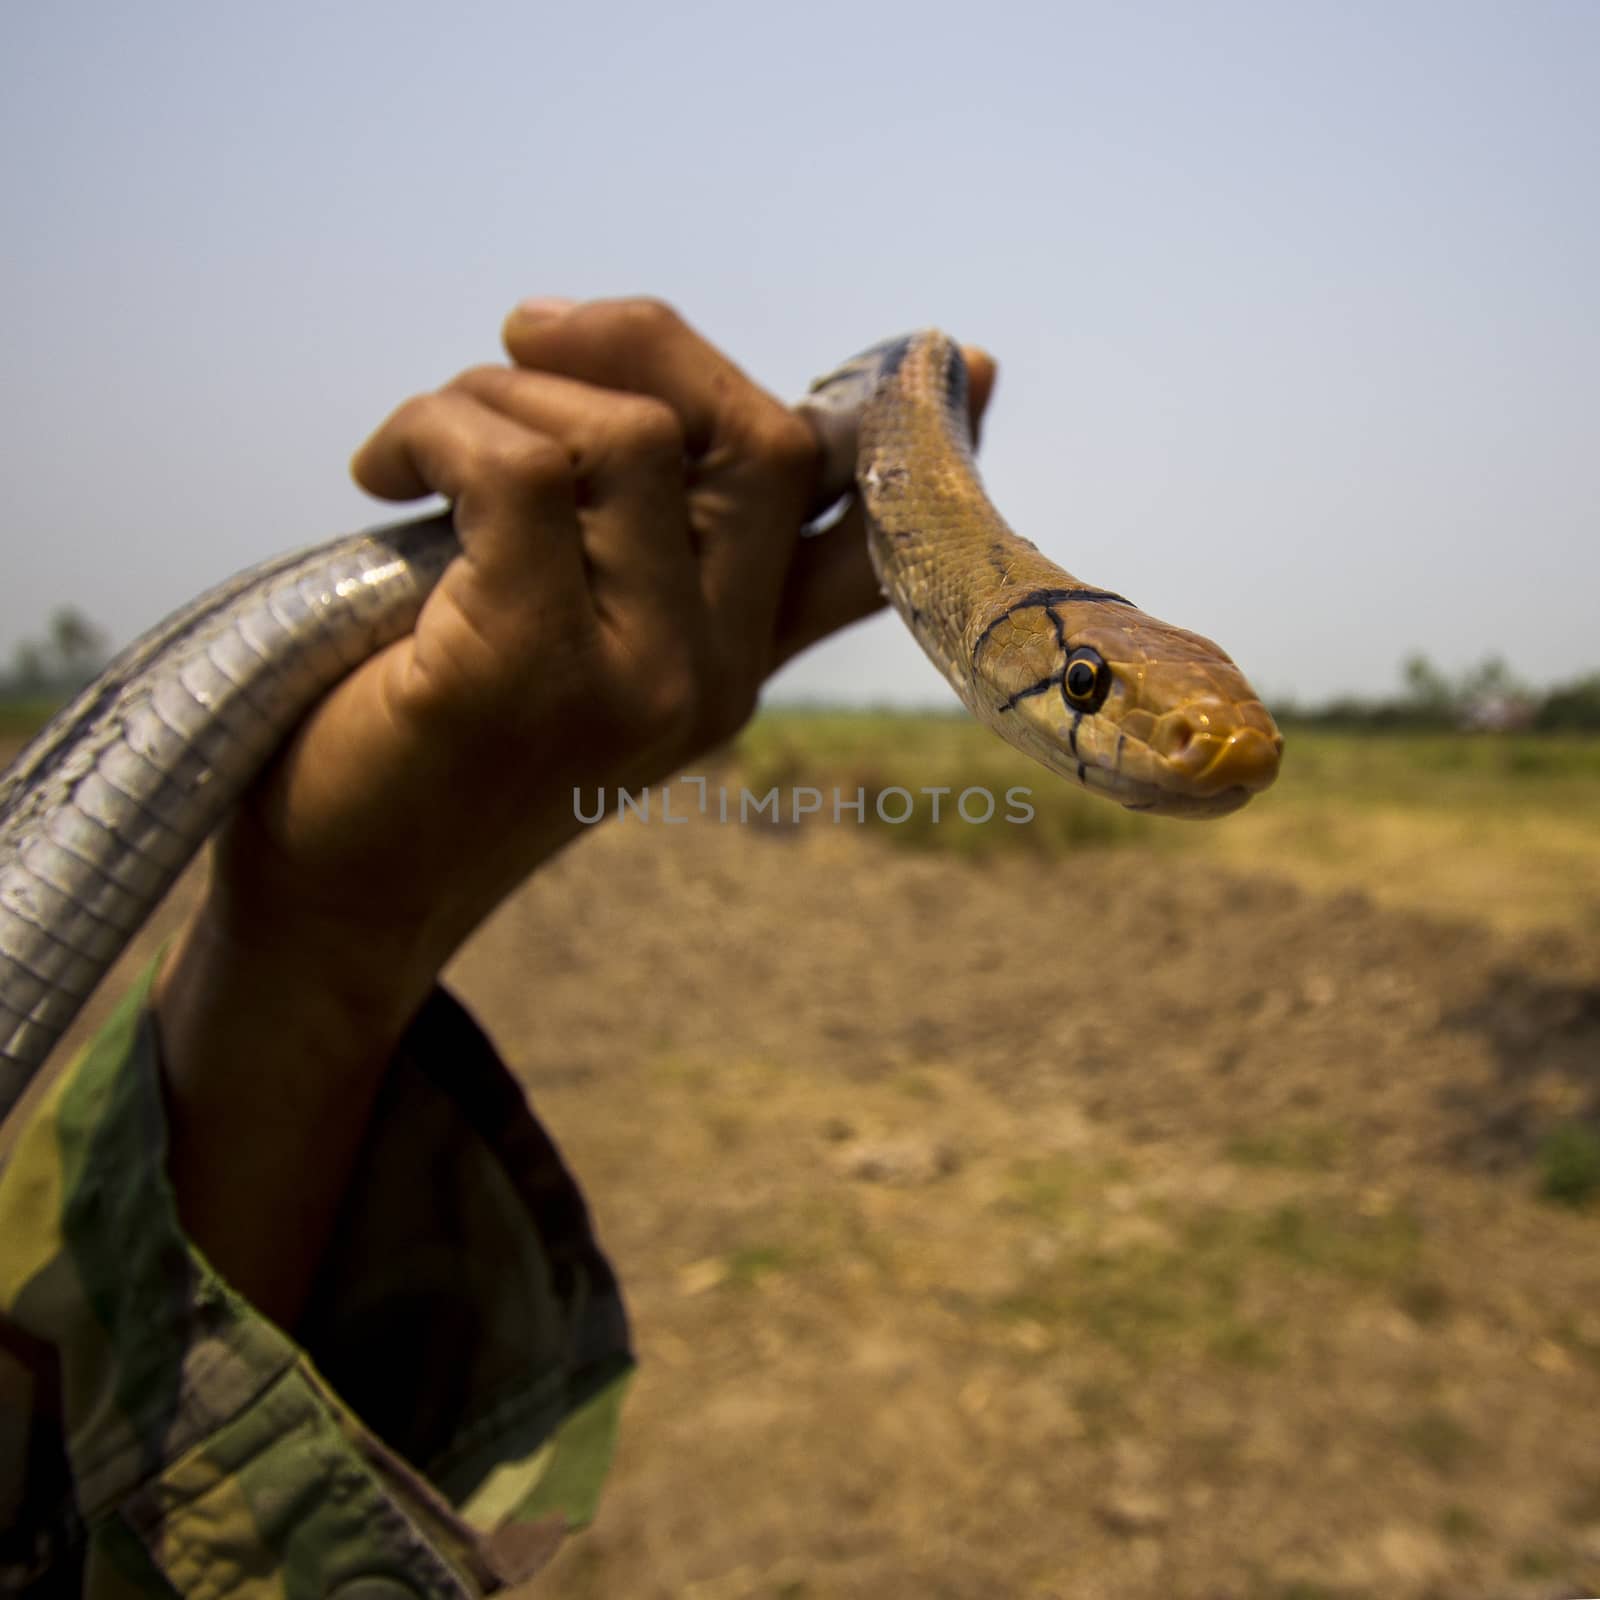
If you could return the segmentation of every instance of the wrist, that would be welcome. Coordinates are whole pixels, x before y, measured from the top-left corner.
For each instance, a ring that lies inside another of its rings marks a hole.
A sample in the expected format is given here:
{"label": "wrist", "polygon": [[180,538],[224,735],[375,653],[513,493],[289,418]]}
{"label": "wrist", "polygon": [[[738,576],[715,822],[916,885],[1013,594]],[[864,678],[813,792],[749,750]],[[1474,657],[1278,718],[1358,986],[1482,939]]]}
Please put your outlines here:
{"label": "wrist", "polygon": [[348,920],[286,907],[251,913],[233,902],[226,888],[214,881],[196,912],[182,930],[157,977],[152,999],[167,1045],[174,1045],[184,1034],[223,1025],[231,1032],[256,1021],[276,1038],[322,1054],[388,1054],[431,989],[437,967],[415,936],[397,929],[382,938]]}

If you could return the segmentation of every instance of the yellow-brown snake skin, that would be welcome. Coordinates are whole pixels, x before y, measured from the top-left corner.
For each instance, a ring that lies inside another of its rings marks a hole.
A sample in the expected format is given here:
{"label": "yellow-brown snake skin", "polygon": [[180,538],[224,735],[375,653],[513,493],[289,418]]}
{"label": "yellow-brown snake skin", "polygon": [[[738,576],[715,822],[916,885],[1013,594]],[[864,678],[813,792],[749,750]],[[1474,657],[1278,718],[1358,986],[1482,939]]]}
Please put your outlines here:
{"label": "yellow-brown snake skin", "polygon": [[827,438],[830,419],[857,419],[855,478],[867,515],[871,556],[885,592],[926,652],[979,720],[1050,769],[1132,809],[1185,818],[1216,817],[1237,809],[1276,778],[1283,742],[1270,715],[1231,658],[1209,639],[1161,621],[1059,568],[1006,525],[983,491],[974,463],[968,422],[965,367],[958,346],[931,330],[879,345],[817,383],[807,403]]}

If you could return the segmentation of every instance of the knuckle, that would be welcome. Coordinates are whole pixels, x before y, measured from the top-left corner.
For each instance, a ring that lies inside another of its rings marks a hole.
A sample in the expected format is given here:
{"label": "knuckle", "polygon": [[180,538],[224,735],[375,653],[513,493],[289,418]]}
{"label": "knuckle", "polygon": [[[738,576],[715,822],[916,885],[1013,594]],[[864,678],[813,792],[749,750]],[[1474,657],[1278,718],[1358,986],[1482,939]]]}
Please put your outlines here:
{"label": "knuckle", "polygon": [[617,398],[613,405],[611,429],[614,447],[620,455],[651,457],[680,457],[685,452],[685,438],[683,426],[676,412],[665,402],[645,397],[628,396]]}
{"label": "knuckle", "polygon": [[680,739],[692,730],[699,715],[703,694],[703,677],[696,653],[687,640],[659,654],[652,663],[652,680],[646,696],[651,713],[663,730]]}
{"label": "knuckle", "polygon": [[444,386],[444,392],[464,392],[477,397],[500,392],[509,373],[506,367],[491,363],[483,363],[464,370]]}
{"label": "knuckle", "polygon": [[749,720],[758,705],[759,681],[755,675],[737,669],[706,641],[682,637],[659,646],[648,659],[630,661],[620,680],[616,680],[607,718],[619,743],[654,753],[665,769],[730,742]]}
{"label": "knuckle", "polygon": [[512,440],[481,441],[475,448],[468,476],[484,490],[519,498],[567,489],[572,481],[572,465],[566,452],[553,441],[543,436],[529,433]]}
{"label": "knuckle", "polygon": [[679,752],[688,748],[701,717],[702,679],[693,653],[685,643],[654,652],[648,660],[637,663],[623,692],[622,717],[634,738],[655,748]]}
{"label": "knuckle", "polygon": [[817,439],[812,427],[792,411],[775,403],[761,430],[761,437],[765,453],[779,466],[789,471],[809,470],[815,465],[818,453]]}
{"label": "knuckle", "polygon": [[773,401],[758,412],[750,423],[749,446],[753,458],[763,470],[782,482],[808,486],[818,468],[819,448],[816,436],[810,426],[794,413]]}
{"label": "knuckle", "polygon": [[623,340],[640,340],[646,342],[665,342],[683,328],[682,319],[673,307],[658,298],[640,296],[624,298],[600,303],[593,308],[595,316],[606,323],[608,332]]}
{"label": "knuckle", "polygon": [[405,434],[413,436],[423,434],[438,427],[453,408],[440,391],[413,395],[396,408],[390,419],[390,425]]}

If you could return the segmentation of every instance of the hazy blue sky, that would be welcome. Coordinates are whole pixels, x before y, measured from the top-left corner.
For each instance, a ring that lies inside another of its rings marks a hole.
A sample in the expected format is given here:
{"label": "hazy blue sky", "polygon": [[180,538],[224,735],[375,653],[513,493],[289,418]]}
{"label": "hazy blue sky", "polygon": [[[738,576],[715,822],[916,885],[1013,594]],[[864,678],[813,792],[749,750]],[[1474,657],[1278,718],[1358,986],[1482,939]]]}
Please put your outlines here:
{"label": "hazy blue sky", "polygon": [[[0,6],[0,471],[5,485],[0,660],[60,602],[76,602],[123,641],[203,585],[271,552],[376,519],[344,473],[349,451],[397,400],[493,353],[500,314],[523,293],[664,294],[780,394],[877,336],[932,322],[995,350],[1004,366],[984,459],[992,494],[1014,525],[1079,575],[1221,640],[1269,694],[1386,689],[1414,648],[1456,669],[1495,649],[1536,682],[1600,668],[1600,3],[1519,3],[809,4],[75,4]],[[786,693],[937,700],[937,678],[895,623],[880,621],[791,668]]]}

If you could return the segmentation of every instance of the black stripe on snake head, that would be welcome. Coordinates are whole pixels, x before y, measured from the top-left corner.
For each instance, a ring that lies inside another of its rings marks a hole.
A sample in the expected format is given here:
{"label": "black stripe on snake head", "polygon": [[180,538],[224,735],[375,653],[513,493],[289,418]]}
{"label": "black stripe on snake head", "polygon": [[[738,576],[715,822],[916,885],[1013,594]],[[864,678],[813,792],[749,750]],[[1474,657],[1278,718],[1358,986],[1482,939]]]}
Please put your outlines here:
{"label": "black stripe on snake head", "polygon": [[974,663],[996,629],[1019,611],[1038,607],[1047,609],[1059,643],[1065,646],[1063,621],[1051,608],[1060,603],[1084,600],[1104,601],[1132,607],[1133,603],[1122,596],[1109,591],[1085,587],[1069,588],[1037,588],[1022,594],[988,623],[972,646],[971,657]]}
{"label": "black stripe on snake head", "polygon": [[873,348],[868,354],[876,357],[880,382],[894,377],[901,368],[913,342],[914,335],[906,335],[885,342]]}
{"label": "black stripe on snake head", "polygon": [[[1012,711],[1021,700],[1039,695],[1062,684],[1063,675],[1060,670],[1045,677],[1033,684],[1012,694],[998,709],[1002,712]],[[1075,741],[1076,727],[1075,722],[1070,738]],[[1076,752],[1074,741],[1073,747],[1074,755]]]}
{"label": "black stripe on snake head", "polygon": [[960,348],[952,343],[949,347],[946,359],[945,382],[945,403],[951,418],[964,428],[968,426],[968,395],[969,383],[967,367]]}

